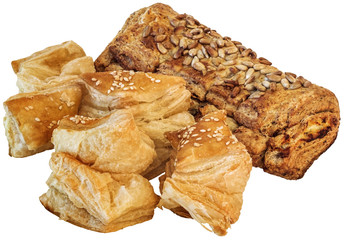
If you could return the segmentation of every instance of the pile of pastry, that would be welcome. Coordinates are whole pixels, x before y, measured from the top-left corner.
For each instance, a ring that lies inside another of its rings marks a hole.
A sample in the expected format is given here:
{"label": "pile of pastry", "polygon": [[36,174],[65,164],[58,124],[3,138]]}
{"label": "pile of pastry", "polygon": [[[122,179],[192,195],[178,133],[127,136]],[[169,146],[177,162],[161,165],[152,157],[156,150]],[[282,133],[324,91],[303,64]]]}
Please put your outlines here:
{"label": "pile of pastry", "polygon": [[[270,173],[290,179],[301,178],[316,158],[332,144],[336,137],[339,125],[339,107],[336,97],[328,90],[312,84],[303,77],[276,69],[266,58],[257,58],[255,51],[228,37],[224,38],[189,15],[176,13],[168,5],[156,4],[139,10],[130,16],[123,28],[94,62],[79,45],[71,41],[46,48],[27,57],[12,62],[20,93],[9,98],[4,104],[6,114],[4,121],[9,147],[9,154],[14,157],[25,157],[50,149],[54,149],[49,163],[52,172],[47,182],[49,190],[39,198],[45,208],[62,219],[85,228],[101,232],[110,232],[152,219],[156,206],[166,208],[183,217],[190,217],[202,224],[208,224],[217,235],[225,235],[228,228],[238,220],[242,204],[242,196],[253,164]],[[160,197],[155,194],[149,180],[160,176]]]}

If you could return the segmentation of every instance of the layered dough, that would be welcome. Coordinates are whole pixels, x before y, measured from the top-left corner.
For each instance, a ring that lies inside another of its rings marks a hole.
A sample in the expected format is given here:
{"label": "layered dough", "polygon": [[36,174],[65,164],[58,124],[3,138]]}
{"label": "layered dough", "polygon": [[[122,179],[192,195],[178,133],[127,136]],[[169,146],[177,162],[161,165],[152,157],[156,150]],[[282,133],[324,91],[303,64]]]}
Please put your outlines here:
{"label": "layered dough", "polygon": [[4,123],[9,146],[9,154],[14,157],[25,157],[54,147],[51,142],[52,131],[57,127],[58,123],[64,116],[77,114],[79,106],[81,102],[82,95],[82,91],[79,85],[63,85],[55,88],[27,93],[21,93],[13,96],[4,102],[4,108],[6,112]]}
{"label": "layered dough", "polygon": [[103,172],[118,173],[142,173],[152,162],[156,155],[153,141],[143,132],[138,129],[131,113],[127,110],[120,110],[99,119],[84,117],[78,115],[66,118],[60,121],[59,127],[54,130],[52,140],[56,152],[64,152],[68,153],[82,162],[93,168]]}
{"label": "layered dough", "polygon": [[85,55],[84,50],[79,45],[72,41],[68,41],[61,44],[48,47],[29,56],[18,60],[12,61],[12,67],[17,76],[17,85],[21,93],[22,92],[31,92],[46,89],[62,82],[69,82],[77,80],[79,74],[87,72],[95,72],[93,61],[91,57]]}
{"label": "layered dough", "polygon": [[181,216],[193,218],[202,224],[208,224],[217,235],[225,235],[228,228],[238,220],[242,204],[242,195],[249,177],[252,165],[250,156],[247,151],[244,145],[238,141],[225,124],[226,116],[224,111],[218,111],[208,114],[199,120],[196,124],[174,132],[167,133],[167,136],[174,149],[170,159],[166,166],[166,172],[164,176],[160,178],[161,182],[161,190],[162,194],[159,206],[169,209]]}
{"label": "layered dough", "polygon": [[162,174],[165,164],[169,157],[171,149],[170,142],[164,137],[164,132],[170,131],[174,131],[194,123],[194,117],[188,111],[190,104],[190,93],[185,87],[185,82],[182,78],[150,73],[117,70],[117,71],[98,73],[90,73],[82,74],[81,78],[87,90],[81,106],[79,114],[91,117],[102,117],[113,112],[125,109],[131,112],[139,129],[149,136],[154,141],[157,156],[147,170],[141,174],[150,179]]}
{"label": "layered dough", "polygon": [[124,174],[102,173],[95,170],[81,163],[70,155],[65,153],[53,153],[50,162],[52,173],[47,182],[49,189],[46,193],[41,196],[40,200],[44,207],[62,219],[81,227],[100,232],[109,232],[116,231],[125,227],[146,221],[152,218],[154,213],[154,209],[158,201],[158,196],[155,195],[153,189],[148,180],[137,174]]}

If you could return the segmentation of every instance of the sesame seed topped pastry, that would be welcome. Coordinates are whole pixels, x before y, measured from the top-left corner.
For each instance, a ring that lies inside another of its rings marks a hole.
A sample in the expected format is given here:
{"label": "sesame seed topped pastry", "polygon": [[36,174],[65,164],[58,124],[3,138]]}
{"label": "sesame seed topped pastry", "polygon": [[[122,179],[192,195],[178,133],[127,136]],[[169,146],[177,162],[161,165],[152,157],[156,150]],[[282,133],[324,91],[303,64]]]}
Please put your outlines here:
{"label": "sesame seed topped pastry", "polygon": [[[226,110],[228,116],[233,118],[242,129],[239,139],[247,146],[254,159],[254,166],[262,167],[265,171],[288,179],[296,179],[301,178],[314,161],[333,143],[337,135],[339,124],[339,105],[336,97],[331,91],[313,84],[304,78],[293,73],[279,70],[266,58],[260,57],[250,48],[243,46],[241,42],[234,41],[229,37],[223,37],[214,30],[202,24],[190,15],[177,13],[169,6],[160,3],[138,10],[129,17],[122,29],[95,61],[96,71],[109,71],[120,68],[130,70],[155,72],[183,77],[192,96],[198,103],[196,109],[211,105],[217,108]],[[255,135],[259,138],[261,148],[252,148],[256,140],[249,137]]]}
{"label": "sesame seed topped pastry", "polygon": [[77,79],[79,74],[87,72],[94,72],[95,70],[92,58],[85,55],[85,53],[79,45],[72,41],[68,41],[61,44],[49,47],[35,53],[28,57],[13,61],[12,62],[12,67],[17,76],[17,85],[21,93],[22,92],[28,92],[40,90],[48,88],[58,83],[73,81]]}
{"label": "sesame seed topped pastry", "polygon": [[119,173],[142,173],[152,162],[156,155],[153,141],[143,132],[138,129],[131,113],[126,110],[120,110],[99,119],[90,118],[77,115],[65,118],[61,120],[59,126],[53,131],[52,141],[56,152],[64,152],[68,153],[82,162],[93,168],[102,172]]}
{"label": "sesame seed topped pastry", "polygon": [[65,153],[53,153],[50,162],[50,166],[52,173],[47,181],[49,188],[47,192],[40,197],[41,202],[45,208],[56,215],[61,219],[81,227],[91,230],[101,232],[111,232],[149,220],[153,217],[154,211],[158,201],[158,196],[156,196],[148,180],[137,174],[125,174],[103,173],[97,171],[81,163],[70,155]]}
{"label": "sesame seed topped pastry", "polygon": [[191,217],[202,224],[209,224],[213,231],[218,235],[225,235],[228,228],[238,220],[242,204],[242,195],[249,177],[252,166],[251,159],[244,145],[238,141],[228,128],[225,122],[226,116],[224,111],[216,111],[206,115],[195,124],[178,131],[167,133],[167,136],[171,143],[174,149],[171,155],[170,161],[166,164],[166,172],[164,176],[160,178],[161,182],[161,190],[162,194],[159,206],[172,210],[175,213],[184,217]]}
{"label": "sesame seed topped pastry", "polygon": [[61,86],[45,90],[26,93],[20,93],[11,97],[3,103],[6,113],[4,123],[9,146],[9,154],[14,157],[24,157],[53,148],[51,141],[52,132],[57,127],[58,123],[64,116],[77,114],[82,96],[82,91],[80,85],[70,85],[66,86],[62,85]]}
{"label": "sesame seed topped pastry", "polygon": [[132,113],[139,129],[146,133],[154,142],[157,155],[153,162],[143,174],[146,177],[150,179],[156,177],[164,171],[165,162],[169,159],[171,148],[169,141],[165,138],[164,133],[168,131],[174,131],[194,123],[194,118],[188,111],[190,104],[190,93],[185,87],[185,82],[182,78],[159,74],[119,70],[117,71],[94,73],[85,73],[80,76],[87,90],[82,102],[79,114],[92,117],[101,117],[120,109],[127,109]]}

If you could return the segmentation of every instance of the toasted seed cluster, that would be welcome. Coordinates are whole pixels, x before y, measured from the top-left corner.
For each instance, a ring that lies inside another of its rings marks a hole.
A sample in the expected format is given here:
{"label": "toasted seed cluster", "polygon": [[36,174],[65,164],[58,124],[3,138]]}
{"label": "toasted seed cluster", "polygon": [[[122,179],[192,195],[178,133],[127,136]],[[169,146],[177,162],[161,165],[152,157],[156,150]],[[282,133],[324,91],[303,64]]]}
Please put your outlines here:
{"label": "toasted seed cluster", "polygon": [[[183,65],[194,69],[204,75],[214,73],[224,81],[236,82],[237,86],[243,86],[244,89],[250,92],[249,98],[257,98],[263,95],[268,88],[274,91],[277,89],[277,84],[283,86],[283,88],[292,90],[302,87],[308,87],[312,84],[301,76],[297,77],[295,74],[288,72],[283,72],[274,67],[271,62],[262,57],[258,58],[256,53],[252,49],[244,47],[241,42],[236,41],[232,41],[230,37],[223,37],[215,31],[202,24],[191,16],[186,14],[181,14],[173,18],[169,18],[171,30],[159,26],[157,30],[150,25],[146,26],[142,33],[143,38],[152,37],[159,52],[164,55],[169,55],[174,59],[183,58]],[[238,87],[232,95],[236,96],[243,89]]]}

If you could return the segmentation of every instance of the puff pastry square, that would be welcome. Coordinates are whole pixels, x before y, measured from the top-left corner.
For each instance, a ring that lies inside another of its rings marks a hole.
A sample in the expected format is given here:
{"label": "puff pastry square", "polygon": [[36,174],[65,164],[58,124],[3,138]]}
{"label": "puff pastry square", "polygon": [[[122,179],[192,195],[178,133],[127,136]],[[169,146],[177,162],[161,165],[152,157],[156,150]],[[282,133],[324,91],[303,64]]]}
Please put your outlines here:
{"label": "puff pastry square", "polygon": [[167,163],[165,176],[161,177],[161,190],[162,194],[159,206],[167,208],[184,217],[191,217],[202,224],[208,224],[217,235],[225,235],[229,226],[238,220],[243,201],[242,194],[245,188],[252,167],[251,158],[243,144],[239,142],[229,129],[225,123],[226,116],[224,111],[218,111],[206,115],[198,122],[194,125],[178,131],[167,133],[167,136],[171,143],[174,149],[169,162]]}
{"label": "puff pastry square", "polygon": [[79,74],[86,72],[95,72],[93,61],[91,57],[86,56],[84,50],[79,45],[72,41],[68,41],[61,44],[49,47],[34,53],[28,57],[13,61],[12,62],[12,67],[17,76],[17,85],[21,93],[22,92],[28,92],[46,89],[59,82],[66,82],[75,80]]}
{"label": "puff pastry square", "polygon": [[39,91],[27,93],[22,93],[12,96],[3,103],[6,114],[4,118],[5,131],[9,145],[9,154],[14,157],[25,157],[54,147],[51,142],[52,131],[57,127],[58,121],[67,115],[75,115],[78,111],[82,96],[82,91],[80,85],[71,85],[67,86],[60,86],[55,88]]}
{"label": "puff pastry square", "polygon": [[182,78],[150,73],[117,70],[119,71],[96,73],[85,73],[80,76],[85,85],[86,93],[83,99],[79,114],[92,117],[101,117],[120,109],[126,109],[131,111],[140,130],[144,131],[154,142],[157,154],[152,165],[142,174],[146,177],[150,179],[161,174],[164,170],[165,163],[168,159],[171,148],[169,141],[164,137],[164,132],[169,131],[174,131],[194,123],[194,117],[187,112],[190,105],[190,93],[185,87],[185,82]]}
{"label": "puff pastry square", "polygon": [[78,226],[91,230],[101,232],[110,232],[119,230],[125,227],[149,220],[153,217],[154,211],[158,201],[158,196],[154,194],[153,189],[148,180],[141,176],[136,174],[121,174],[101,173],[81,163],[70,155],[65,153],[53,153],[50,162],[52,173],[47,182],[49,190],[39,198],[45,208],[62,219]]}
{"label": "puff pastry square", "polygon": [[52,140],[56,152],[65,152],[75,157],[82,162],[102,172],[123,173],[141,173],[151,164],[156,155],[153,141],[143,132],[138,129],[131,113],[127,110],[120,110],[98,119],[80,116],[78,115],[66,118],[61,120],[59,126],[54,130]]}

